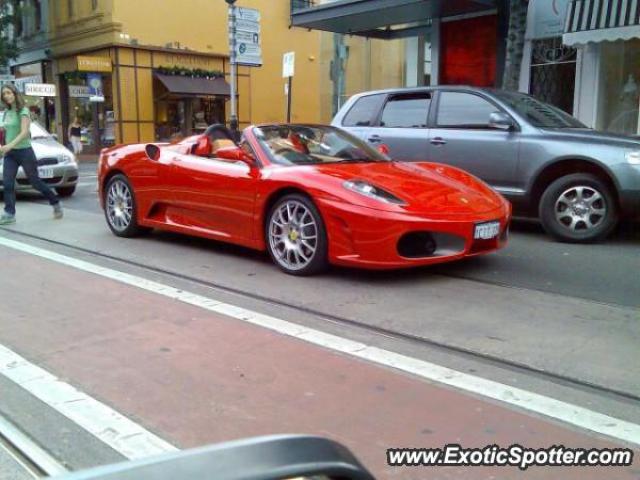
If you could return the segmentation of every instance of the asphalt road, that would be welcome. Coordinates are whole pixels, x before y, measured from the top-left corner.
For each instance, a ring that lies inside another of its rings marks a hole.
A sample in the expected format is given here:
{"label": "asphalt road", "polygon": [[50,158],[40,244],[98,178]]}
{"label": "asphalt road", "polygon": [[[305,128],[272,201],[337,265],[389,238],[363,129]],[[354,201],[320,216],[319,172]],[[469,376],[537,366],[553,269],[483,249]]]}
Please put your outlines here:
{"label": "asphalt road", "polygon": [[[640,223],[625,223],[607,240],[599,244],[583,245],[559,243],[547,236],[536,221],[522,219],[513,222],[509,246],[499,253],[435,267],[399,272],[376,273],[341,270],[341,274],[357,279],[365,277],[380,280],[392,277],[396,286],[410,285],[426,275],[436,273],[493,284],[548,292],[610,304],[631,307],[640,307]],[[96,164],[84,163],[81,167],[81,180],[76,194],[64,202],[66,207],[94,213],[101,213],[96,196]],[[21,194],[25,200],[37,200],[37,195]],[[240,248],[238,255],[245,255]]]}
{"label": "asphalt road", "polygon": [[[435,268],[380,273],[335,268],[323,276],[302,279],[282,274],[264,254],[221,243],[161,232],[137,239],[118,239],[108,231],[97,201],[94,165],[82,165],[78,192],[64,202],[68,213],[63,222],[53,221],[36,194],[23,194],[18,205],[18,223],[0,232],[2,236],[149,279],[318,330],[520,388],[632,422],[640,423],[639,400],[640,284],[638,280],[640,233],[637,225],[625,225],[607,241],[596,245],[571,245],[551,242],[534,221],[516,221],[509,247],[496,254]],[[214,441],[225,424],[229,435],[238,433],[238,418],[277,419],[277,425],[288,425],[292,412],[283,406],[281,394],[299,407],[299,399],[318,386],[318,368],[336,374],[335,383],[324,388],[329,398],[346,385],[356,384],[364,376],[346,367],[336,367],[324,357],[277,347],[272,338],[248,339],[246,331],[217,331],[221,321],[200,318],[204,314],[169,303],[162,307],[152,298],[143,304],[139,290],[104,284],[93,278],[84,278],[25,255],[9,255],[7,265],[17,276],[1,278],[9,285],[17,281],[39,288],[3,299],[8,318],[22,318],[1,330],[4,342],[33,359],[44,360],[61,376],[90,387],[96,395],[187,446]],[[240,416],[230,413],[228,425],[211,416],[211,399],[226,392],[225,375],[234,383],[241,360],[235,354],[254,357],[248,378],[251,388],[232,396],[214,412],[237,412],[240,399],[258,399],[258,414],[247,407]],[[452,403],[450,399],[437,400],[433,392],[408,395],[405,386],[389,389],[389,398],[397,400],[401,394],[418,400],[418,406],[400,408],[408,414],[406,425],[416,422],[412,412],[437,412],[443,423],[468,422],[459,412],[444,412]],[[150,405],[184,406],[186,390],[199,409],[182,409],[188,416],[167,424],[173,413],[148,410],[146,394],[156,398]],[[14,393],[0,382],[0,391],[11,393],[0,400],[0,412],[27,416],[19,387]],[[296,378],[314,380],[292,395],[290,383],[272,388],[278,400],[270,405],[256,386],[272,387],[274,380]],[[367,392],[381,392],[380,372],[373,372]],[[101,463],[111,453],[96,449],[87,463]],[[381,411],[378,400],[372,401],[373,414],[364,411],[367,425],[379,424],[368,420]],[[40,414],[19,423],[41,428]],[[66,290],[71,284],[74,294],[66,299],[50,293]],[[438,446],[459,437],[458,433],[436,438]],[[503,420],[500,411],[495,415],[499,425],[519,425],[518,421]],[[473,429],[493,435],[497,427],[489,424]],[[182,351],[166,365],[160,357]],[[555,433],[543,437],[543,445],[558,439]],[[306,407],[301,409],[303,421],[313,417]],[[312,431],[305,422],[295,424],[299,430]],[[93,308],[93,322],[87,322],[86,312]],[[296,373],[282,373],[292,365],[300,370]],[[323,421],[323,432],[337,433]],[[47,306],[47,316],[39,316],[43,304]],[[362,398],[351,392],[344,395],[352,399]],[[68,444],[44,440],[44,445]],[[70,452],[61,452],[60,458],[69,458]],[[257,375],[255,367],[269,370]],[[431,407],[423,399],[436,399]],[[339,401],[340,408],[353,403]],[[71,464],[83,465],[83,457]],[[9,404],[15,394],[15,408]],[[369,431],[362,438],[374,438]]]}

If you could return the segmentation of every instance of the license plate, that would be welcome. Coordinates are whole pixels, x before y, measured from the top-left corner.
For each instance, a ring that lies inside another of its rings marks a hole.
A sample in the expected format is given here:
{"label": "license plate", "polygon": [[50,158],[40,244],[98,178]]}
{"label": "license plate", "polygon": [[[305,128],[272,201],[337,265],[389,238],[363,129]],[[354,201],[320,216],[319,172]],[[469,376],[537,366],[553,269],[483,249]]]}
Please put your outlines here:
{"label": "license plate", "polygon": [[39,168],[38,170],[39,176],[40,178],[45,179],[49,179],[54,177],[54,173],[52,168]]}
{"label": "license plate", "polygon": [[500,229],[500,222],[495,221],[493,222],[488,222],[476,225],[474,233],[474,239],[480,239],[485,240],[492,239],[498,236]]}

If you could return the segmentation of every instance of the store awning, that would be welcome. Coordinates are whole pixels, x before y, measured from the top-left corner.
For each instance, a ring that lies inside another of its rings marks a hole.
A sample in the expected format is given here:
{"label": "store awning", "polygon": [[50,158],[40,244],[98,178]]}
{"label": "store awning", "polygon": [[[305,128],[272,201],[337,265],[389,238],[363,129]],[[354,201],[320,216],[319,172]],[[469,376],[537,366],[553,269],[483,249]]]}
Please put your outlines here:
{"label": "store awning", "polygon": [[628,40],[634,38],[640,38],[640,0],[572,0],[569,5],[566,19],[565,32],[563,36],[563,43],[568,46],[583,45],[590,42],[600,42],[605,41]]}
{"label": "store awning", "polygon": [[[316,5],[311,2],[292,3],[291,21],[293,26],[339,33],[386,39],[400,38],[408,36],[416,36],[429,27],[433,18],[444,18],[481,12],[496,9],[496,0],[457,0],[453,1],[433,0],[336,0]],[[300,5],[295,9],[293,5]]]}
{"label": "store awning", "polygon": [[195,78],[175,75],[167,75],[156,73],[155,76],[167,89],[172,94],[190,96],[230,96],[230,85],[222,78],[209,79],[205,78]]}

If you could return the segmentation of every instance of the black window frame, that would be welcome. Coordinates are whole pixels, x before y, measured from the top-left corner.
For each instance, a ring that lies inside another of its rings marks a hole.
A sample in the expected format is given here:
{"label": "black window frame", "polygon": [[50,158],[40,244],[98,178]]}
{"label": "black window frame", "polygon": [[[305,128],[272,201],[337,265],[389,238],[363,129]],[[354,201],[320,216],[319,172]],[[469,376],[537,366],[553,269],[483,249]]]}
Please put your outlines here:
{"label": "black window frame", "polygon": [[[401,129],[405,129],[407,128],[424,130],[430,128],[429,124],[432,108],[434,101],[434,92],[429,90],[425,90],[421,91],[401,92],[387,94],[375,120],[374,127],[378,128]],[[385,108],[389,102],[394,101],[398,98],[403,97],[419,97],[422,96],[428,96],[429,102],[428,110],[426,114],[424,127],[390,127],[382,124],[382,118]]]}
{"label": "black window frame", "polygon": [[[467,90],[438,90],[435,100],[435,108],[431,108],[431,114],[429,120],[429,124],[430,128],[453,130],[495,131],[505,132],[504,130],[492,128],[488,125],[470,125],[456,126],[438,125],[438,114],[440,110],[441,98],[444,93],[459,93],[473,95],[486,101],[495,107],[495,112],[503,113],[509,116],[512,121],[514,126],[513,131],[520,131],[521,129],[519,124],[516,119],[497,102],[490,97],[475,91]],[[432,105],[434,102],[432,99]]]}

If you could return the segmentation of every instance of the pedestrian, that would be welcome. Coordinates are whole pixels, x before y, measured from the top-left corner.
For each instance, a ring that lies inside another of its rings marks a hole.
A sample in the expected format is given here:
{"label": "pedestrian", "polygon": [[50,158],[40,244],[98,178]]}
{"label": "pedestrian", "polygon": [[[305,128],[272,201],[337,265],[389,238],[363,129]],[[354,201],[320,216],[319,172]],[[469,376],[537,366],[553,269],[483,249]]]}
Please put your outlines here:
{"label": "pedestrian", "polygon": [[82,125],[79,121],[78,117],[74,117],[74,121],[69,125],[68,134],[72,147],[74,155],[79,155],[82,151],[81,133]]}
{"label": "pedestrian", "polygon": [[2,120],[5,131],[5,145],[0,146],[0,157],[4,157],[3,166],[4,212],[0,218],[0,225],[15,224],[15,205],[16,201],[15,184],[17,173],[21,165],[31,186],[43,194],[53,208],[53,217],[60,220],[63,216],[63,210],[58,198],[53,192],[38,176],[37,161],[34,151],[31,145],[30,132],[30,116],[19,91],[11,84],[4,84],[0,91],[0,100],[5,108]]}

